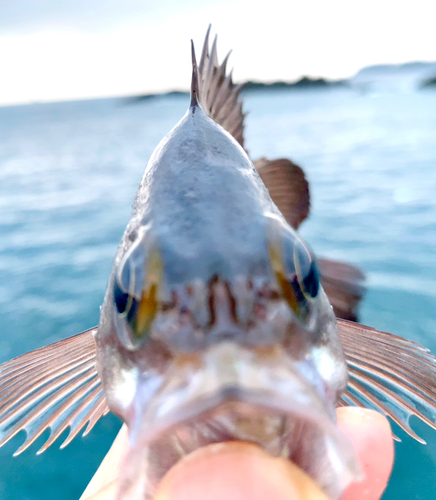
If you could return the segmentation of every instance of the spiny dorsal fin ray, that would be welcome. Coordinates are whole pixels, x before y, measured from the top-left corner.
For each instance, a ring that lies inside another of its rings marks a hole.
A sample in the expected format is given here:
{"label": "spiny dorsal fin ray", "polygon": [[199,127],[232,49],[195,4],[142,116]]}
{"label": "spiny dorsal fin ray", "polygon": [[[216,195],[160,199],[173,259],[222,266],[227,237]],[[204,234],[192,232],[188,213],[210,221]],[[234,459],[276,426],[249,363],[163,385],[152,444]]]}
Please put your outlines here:
{"label": "spiny dorsal fin ray", "polygon": [[209,51],[208,53],[209,47],[209,39],[211,27],[211,24],[209,24],[203,45],[199,66],[199,72],[202,73],[204,69],[206,61],[209,57]]}
{"label": "spiny dorsal fin ray", "polygon": [[70,433],[62,447],[66,444],[87,425],[86,434],[101,416],[109,411],[96,367],[96,353],[93,335],[97,328],[93,328],[75,336],[26,354],[0,365],[0,447],[24,429],[28,437],[15,454],[16,455],[25,450],[50,427],[51,433],[47,442],[42,446],[40,453],[49,446],[69,427]]}
{"label": "spiny dorsal fin ray", "polygon": [[196,59],[194,43],[192,39],[191,41],[191,45],[192,67],[191,94],[190,93],[191,100],[190,107],[195,108],[199,103],[199,87],[198,68]]}
{"label": "spiny dorsal fin ray", "polygon": [[[219,65],[217,53],[217,37],[215,37],[210,52],[209,48],[210,24],[206,34],[198,69],[198,88],[197,99],[204,112],[210,116],[213,120],[224,128],[228,132],[243,146],[244,140],[243,136],[245,115],[242,111],[242,104],[239,99],[241,90],[244,85],[235,85],[232,80],[231,72],[226,74],[227,63],[230,52],[225,58],[222,64]],[[191,103],[192,101],[192,86],[191,88]]]}
{"label": "spiny dorsal fin ray", "polygon": [[339,334],[346,358],[350,377],[350,382],[341,400],[341,404],[356,405],[375,409],[388,416],[412,437],[421,442],[425,442],[410,428],[409,421],[411,416],[415,416],[436,430],[436,359],[426,348],[406,339],[359,324],[338,319]]}

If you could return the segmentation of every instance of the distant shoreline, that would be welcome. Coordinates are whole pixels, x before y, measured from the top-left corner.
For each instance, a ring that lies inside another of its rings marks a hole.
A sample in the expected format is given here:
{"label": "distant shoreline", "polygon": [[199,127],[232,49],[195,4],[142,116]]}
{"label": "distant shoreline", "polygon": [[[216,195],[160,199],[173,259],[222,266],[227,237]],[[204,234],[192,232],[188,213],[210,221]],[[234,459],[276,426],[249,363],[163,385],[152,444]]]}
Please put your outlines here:
{"label": "distant shoreline", "polygon": [[[419,91],[421,90],[436,91],[436,62],[428,62],[418,61],[401,64],[389,64],[369,66],[362,69],[353,76],[347,79],[335,80],[330,80],[326,78],[315,78],[304,76],[295,81],[275,81],[267,83],[260,81],[246,81],[241,92],[248,94],[252,92],[276,90],[313,90],[322,91],[332,89],[350,89],[364,94],[368,92],[386,89],[405,88]],[[0,108],[27,105],[43,104],[55,102],[74,102],[107,99],[120,99],[127,104],[133,104],[158,98],[177,96],[188,96],[189,92],[185,90],[171,90],[173,91],[153,92],[135,95],[94,96],[94,97],[69,98],[53,101],[43,101],[8,103],[0,103]]]}
{"label": "distant shoreline", "polygon": [[436,77],[425,80],[421,85],[421,88],[436,88]]}
{"label": "distant shoreline", "polygon": [[264,89],[268,90],[275,89],[301,88],[305,89],[310,88],[317,89],[322,88],[343,87],[349,85],[347,80],[328,80],[324,78],[312,78],[305,76],[294,82],[278,81],[270,83],[266,83],[254,81],[249,81],[244,84],[244,90],[248,91],[253,90]]}
{"label": "distant shoreline", "polygon": [[[312,90],[325,90],[333,88],[353,88],[361,92],[366,92],[380,85],[390,81],[393,82],[398,79],[414,79],[413,85],[417,90],[427,88],[436,88],[436,62],[427,62],[417,61],[401,64],[390,64],[369,66],[362,69],[353,77],[348,79],[336,80],[329,80],[325,78],[313,78],[306,76],[301,77],[299,80],[290,82],[284,81],[277,81],[269,83],[257,81],[247,81],[243,86],[242,92],[247,93],[254,91],[290,89]],[[152,93],[128,97],[128,102],[134,103],[153,98],[167,96],[188,95],[188,91],[168,91],[170,92]]]}
{"label": "distant shoreline", "polygon": [[[248,81],[243,84],[242,92],[250,92],[254,90],[296,89],[325,89],[335,87],[347,87],[349,85],[347,80],[329,80],[322,78],[312,78],[305,76],[294,82],[279,81],[268,83],[256,81]],[[186,96],[190,93],[187,91],[180,91],[176,90],[159,93],[153,93],[134,96],[126,98],[132,103],[138,102],[156,97],[181,96]]]}

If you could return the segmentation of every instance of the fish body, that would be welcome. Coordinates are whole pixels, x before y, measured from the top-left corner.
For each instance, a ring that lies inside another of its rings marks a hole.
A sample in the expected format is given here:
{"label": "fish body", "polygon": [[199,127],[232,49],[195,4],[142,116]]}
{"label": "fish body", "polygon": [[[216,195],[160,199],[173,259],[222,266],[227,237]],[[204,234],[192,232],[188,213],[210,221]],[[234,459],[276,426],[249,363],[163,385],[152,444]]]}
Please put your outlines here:
{"label": "fish body", "polygon": [[[347,370],[332,309],[320,285],[316,263],[308,246],[288,224],[271,199],[254,166],[241,146],[203,111],[195,98],[184,117],[156,148],[147,167],[134,204],[133,215],[119,248],[101,312],[101,318],[96,337],[98,366],[109,405],[129,426],[132,459],[127,457],[129,471],[148,484],[137,485],[138,491],[151,490],[168,467],[168,457],[176,459],[202,444],[231,439],[250,439],[278,454],[293,454],[296,461],[311,465],[311,473],[334,499],[354,472],[351,452],[334,428],[336,401],[347,385]],[[334,442],[343,470],[339,471],[326,450],[326,435]],[[310,434],[312,447],[303,453],[301,444]],[[146,462],[152,463],[154,470],[145,476]],[[323,426],[332,428],[327,434]]]}
{"label": "fish body", "polygon": [[289,458],[307,472],[332,500],[336,500],[350,481],[360,477],[352,448],[335,424],[335,407],[347,405],[369,406],[389,416],[405,431],[420,441],[408,423],[413,414],[436,429],[436,360],[425,348],[396,336],[336,318],[328,298],[344,317],[353,317],[361,292],[359,270],[343,264],[317,260],[297,231],[309,208],[308,186],[302,170],[289,162],[260,160],[255,167],[243,148],[243,115],[238,89],[226,72],[226,60],[218,66],[215,41],[209,54],[207,36],[198,68],[194,55],[191,98],[187,113],[157,147],[146,168],[108,282],[98,327],[0,365],[0,446],[24,429],[28,437],[16,453],[24,451],[49,427],[52,433],[39,452],[48,448],[68,427],[70,432],[62,448],[84,428],[86,435],[101,417],[111,410],[122,418],[129,430],[129,449],[121,467],[118,498],[136,500],[152,497],[156,486],[168,469],[189,452],[209,443],[243,439],[259,444],[272,454]]}

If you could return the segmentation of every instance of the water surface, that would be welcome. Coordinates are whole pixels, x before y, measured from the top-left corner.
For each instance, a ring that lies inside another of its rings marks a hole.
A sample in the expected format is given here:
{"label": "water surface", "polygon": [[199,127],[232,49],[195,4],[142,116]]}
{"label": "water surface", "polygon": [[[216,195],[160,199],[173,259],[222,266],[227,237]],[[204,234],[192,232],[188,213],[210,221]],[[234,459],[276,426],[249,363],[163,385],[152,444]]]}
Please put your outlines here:
{"label": "water surface", "polygon": [[[0,108],[0,362],[97,325],[104,289],[116,248],[129,217],[130,207],[149,156],[161,138],[184,115],[189,101],[182,96],[154,98],[132,106],[118,99]],[[304,168],[311,184],[312,204],[311,219],[304,224],[301,231],[318,254],[359,264],[367,274],[368,291],[362,309],[361,322],[420,342],[436,352],[436,92],[361,94],[345,89],[323,91],[258,91],[246,95],[247,122],[246,144],[251,156],[289,157]],[[41,456],[34,455],[47,436],[42,436],[30,449],[17,458],[11,456],[25,438],[20,434],[0,450],[0,499],[5,500],[77,500],[110,445],[120,425],[116,416],[104,417],[87,438],[77,438],[63,451],[56,444]],[[423,447],[395,428],[403,442],[396,444],[396,467],[384,500],[433,498],[436,481],[436,433],[414,420],[413,427],[429,444]]]}

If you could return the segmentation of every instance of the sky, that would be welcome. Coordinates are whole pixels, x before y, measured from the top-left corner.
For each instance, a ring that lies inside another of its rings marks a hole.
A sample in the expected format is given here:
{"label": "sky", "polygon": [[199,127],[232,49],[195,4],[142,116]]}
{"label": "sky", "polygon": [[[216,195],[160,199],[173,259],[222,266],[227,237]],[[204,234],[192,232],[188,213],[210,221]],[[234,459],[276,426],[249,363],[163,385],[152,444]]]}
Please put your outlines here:
{"label": "sky", "polygon": [[0,0],[0,104],[8,104],[141,94],[188,88],[190,80],[190,39],[193,38],[199,53],[208,24],[212,22],[212,34],[218,33],[218,54],[221,59],[232,48],[230,65],[234,67],[234,79],[239,82],[247,79],[265,81],[283,80],[292,81],[304,75],[334,79],[349,77],[367,65],[416,61],[436,61],[436,50],[433,5],[431,0],[361,0],[265,0],[261,2],[240,0]]}

